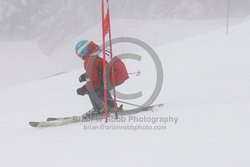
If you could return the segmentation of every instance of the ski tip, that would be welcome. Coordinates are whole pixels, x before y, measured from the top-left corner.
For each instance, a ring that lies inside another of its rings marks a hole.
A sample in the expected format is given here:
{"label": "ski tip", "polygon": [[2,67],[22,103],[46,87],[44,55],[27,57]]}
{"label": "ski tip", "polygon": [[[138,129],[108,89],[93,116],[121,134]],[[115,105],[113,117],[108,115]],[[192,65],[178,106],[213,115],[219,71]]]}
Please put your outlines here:
{"label": "ski tip", "polygon": [[39,123],[37,122],[29,122],[29,125],[33,127],[37,127]]}
{"label": "ski tip", "polygon": [[58,119],[56,118],[47,118],[48,123],[50,121],[56,121]]}

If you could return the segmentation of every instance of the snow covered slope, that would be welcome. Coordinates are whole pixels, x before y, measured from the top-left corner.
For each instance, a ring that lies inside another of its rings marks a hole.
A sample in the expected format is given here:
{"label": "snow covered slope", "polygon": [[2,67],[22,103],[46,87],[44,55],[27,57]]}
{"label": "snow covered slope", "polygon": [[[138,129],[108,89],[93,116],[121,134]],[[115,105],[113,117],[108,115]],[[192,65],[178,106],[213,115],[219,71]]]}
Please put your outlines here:
{"label": "snow covered slope", "polygon": [[[67,42],[61,45],[57,42],[53,44],[57,46],[52,55],[48,56],[44,53],[38,42],[32,41],[1,42],[0,43],[0,77],[4,78],[0,84],[0,89],[4,89],[21,83],[25,83],[61,73],[78,69],[82,67],[82,63],[75,54],[74,47],[79,40],[86,39],[92,40],[99,44],[101,43],[101,24],[93,27],[83,34],[72,40],[67,40]],[[167,43],[172,43],[189,38],[225,27],[225,19],[209,20],[195,20],[191,21],[181,20],[157,20],[153,21],[147,20],[112,20],[112,37],[132,37],[137,38],[149,44],[150,46],[155,47],[163,45]],[[129,46],[124,44],[120,44],[114,47],[114,54],[129,51],[133,52],[138,50],[138,48]],[[230,20],[230,25],[235,25],[250,19],[248,18],[234,18]],[[46,47],[50,47],[50,43],[46,42]]]}
{"label": "snow covered slope", "polygon": [[1,81],[0,86],[0,90],[15,85],[41,79],[49,76],[55,74],[61,73],[66,71],[68,69],[62,64],[60,64],[43,54],[39,47],[37,43],[33,41],[22,41],[18,42],[0,42],[0,50],[1,54],[0,59],[0,75]]}
{"label": "snow covered slope", "polygon": [[[112,27],[112,38],[123,37],[130,37],[137,38],[145,42],[151,46],[154,47],[160,46],[169,43],[171,43],[190,38],[202,34],[220,29],[224,29],[226,34],[226,19],[202,20],[173,20],[169,19],[159,20],[144,20],[122,19],[115,19],[111,21]],[[101,24],[98,24],[82,34],[70,41],[68,41],[61,46],[55,49],[53,53],[50,57],[56,61],[61,63],[68,68],[74,70],[83,66],[79,62],[79,60],[75,58],[74,54],[75,54],[74,48],[76,44],[81,40],[86,39],[95,41],[98,45],[102,43]],[[123,52],[127,50],[131,51],[138,51],[137,47],[136,49],[123,44],[114,47],[114,54]],[[232,18],[230,21],[230,26],[232,26],[250,20],[250,18]]]}
{"label": "snow covered slope", "polygon": [[[28,126],[28,120],[43,120],[49,116],[79,115],[91,107],[87,97],[78,97],[75,93],[75,88],[82,86],[76,81],[82,71],[78,70],[66,74],[0,91],[0,109],[1,113],[0,126],[0,165],[5,167],[24,166],[58,166],[62,167],[73,166],[86,166],[91,167],[108,166],[141,166],[145,167],[159,166],[163,167],[167,166],[176,167],[186,166],[199,167],[218,167],[225,166],[232,167],[236,166],[245,167],[250,166],[249,155],[250,147],[249,120],[250,116],[249,111],[250,90],[249,86],[250,78],[249,72],[250,68],[249,48],[250,38],[250,21],[231,28],[230,36],[225,35],[224,30],[220,30],[189,39],[155,48],[163,64],[165,76],[162,91],[156,103],[163,102],[168,106],[156,112],[139,114],[138,117],[178,117],[177,123],[167,123],[168,130],[143,131],[101,130],[84,130],[83,125],[98,125],[103,124],[96,122],[73,125],[55,128],[38,130]],[[138,123],[127,121],[123,123],[109,123],[109,125],[138,125]],[[151,87],[144,83],[137,86],[147,92]],[[145,82],[144,80],[133,77],[129,82]],[[138,67],[145,68],[144,65],[139,66],[129,66],[129,70],[137,70]],[[131,85],[125,85],[124,91],[128,91]],[[147,76],[154,73],[142,73]],[[145,122],[139,125],[148,125]],[[141,62],[147,64],[148,62]]]}

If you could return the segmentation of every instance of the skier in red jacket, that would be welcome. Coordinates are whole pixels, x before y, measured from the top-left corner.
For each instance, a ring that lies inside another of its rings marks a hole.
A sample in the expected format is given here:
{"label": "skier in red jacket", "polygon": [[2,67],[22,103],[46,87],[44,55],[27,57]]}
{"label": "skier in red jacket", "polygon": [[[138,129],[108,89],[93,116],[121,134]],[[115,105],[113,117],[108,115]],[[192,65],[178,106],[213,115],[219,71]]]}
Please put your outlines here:
{"label": "skier in red jacket", "polygon": [[[93,115],[102,113],[104,106],[104,95],[103,72],[103,57],[102,59],[103,54],[102,50],[93,41],[84,40],[79,42],[76,46],[76,53],[84,62],[84,68],[86,72],[80,76],[79,81],[81,82],[86,81],[85,85],[77,90],[77,94],[83,96],[87,93],[94,108],[87,113],[88,114]],[[120,85],[129,78],[125,64],[118,57],[114,57],[111,61],[109,50],[105,49],[106,56],[106,60],[107,66],[109,70],[107,70],[107,88],[108,108],[111,112],[115,106],[114,101],[110,93],[110,90],[119,85]],[[110,70],[112,68],[114,73]]]}

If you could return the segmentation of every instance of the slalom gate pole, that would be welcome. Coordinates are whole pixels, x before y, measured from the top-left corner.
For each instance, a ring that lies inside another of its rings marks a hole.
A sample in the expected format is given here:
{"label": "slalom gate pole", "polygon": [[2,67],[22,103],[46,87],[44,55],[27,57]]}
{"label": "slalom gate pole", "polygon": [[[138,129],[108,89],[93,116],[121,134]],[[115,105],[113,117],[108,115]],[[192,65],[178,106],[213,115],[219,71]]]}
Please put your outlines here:
{"label": "slalom gate pole", "polygon": [[102,0],[102,34],[103,46],[102,50],[103,48],[103,75],[104,91],[104,112],[105,122],[109,121],[108,120],[108,116],[107,101],[107,84],[106,75],[107,77],[106,72],[106,60],[105,47],[106,49],[105,44],[105,38],[107,34],[107,23],[106,18],[107,20],[107,14],[106,16],[104,12],[105,8],[104,10],[105,7],[104,0]]}
{"label": "slalom gate pole", "polygon": [[[113,82],[110,82],[114,84],[113,85],[111,84],[113,89],[114,99],[114,110],[116,119],[118,119],[117,107],[116,92],[115,88],[115,84],[114,80],[115,81],[114,69],[111,65],[110,71],[111,69],[111,81]],[[109,0],[107,0],[107,7],[108,5],[107,14],[108,18],[109,32],[109,39],[110,51],[111,61],[113,57],[112,45],[111,30],[110,15]],[[109,73],[108,76],[110,76]]]}
{"label": "slalom gate pole", "polygon": [[226,33],[228,36],[229,32],[229,26],[230,12],[230,0],[228,0],[227,9],[227,26]]}

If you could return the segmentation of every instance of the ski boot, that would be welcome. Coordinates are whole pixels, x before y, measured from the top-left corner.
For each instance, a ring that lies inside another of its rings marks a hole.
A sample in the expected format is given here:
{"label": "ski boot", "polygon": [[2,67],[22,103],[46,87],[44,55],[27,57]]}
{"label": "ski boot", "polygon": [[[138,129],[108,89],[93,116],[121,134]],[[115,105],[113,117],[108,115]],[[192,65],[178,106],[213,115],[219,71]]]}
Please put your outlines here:
{"label": "ski boot", "polygon": [[99,110],[95,110],[94,108],[88,111],[88,112],[83,115],[84,116],[89,117],[87,118],[92,118],[98,116],[102,116],[103,114],[103,109]]}

